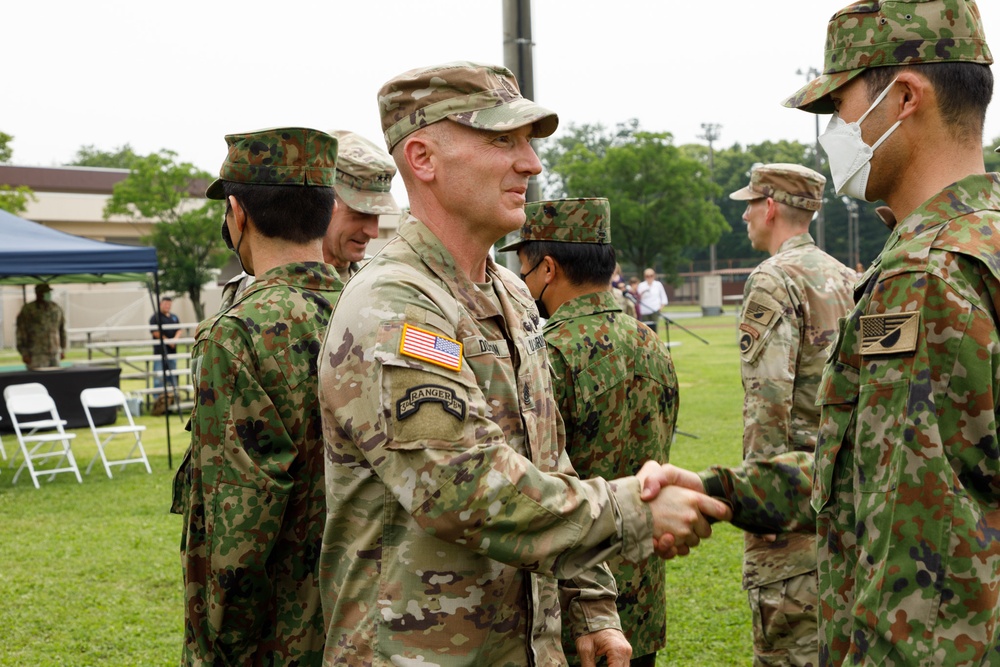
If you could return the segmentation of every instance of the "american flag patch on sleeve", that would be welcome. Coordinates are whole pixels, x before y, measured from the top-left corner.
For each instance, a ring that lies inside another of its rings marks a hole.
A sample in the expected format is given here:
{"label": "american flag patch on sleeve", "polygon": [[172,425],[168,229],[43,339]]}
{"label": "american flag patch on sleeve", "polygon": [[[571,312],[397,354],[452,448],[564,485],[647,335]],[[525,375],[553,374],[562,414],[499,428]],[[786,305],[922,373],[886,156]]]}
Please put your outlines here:
{"label": "american flag patch on sleeve", "polygon": [[462,344],[455,340],[404,323],[399,352],[403,355],[418,359],[456,371],[460,371],[462,359]]}

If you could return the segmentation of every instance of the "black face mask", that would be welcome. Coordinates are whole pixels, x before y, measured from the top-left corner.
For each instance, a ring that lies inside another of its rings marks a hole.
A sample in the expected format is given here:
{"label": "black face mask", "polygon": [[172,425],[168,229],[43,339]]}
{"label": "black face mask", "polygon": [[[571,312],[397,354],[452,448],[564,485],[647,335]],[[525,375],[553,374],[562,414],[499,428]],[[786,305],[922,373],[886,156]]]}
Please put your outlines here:
{"label": "black face mask", "polygon": [[225,243],[227,248],[231,251],[235,251],[235,248],[233,244],[226,220],[224,219],[222,223],[221,234],[222,238]]}
{"label": "black face mask", "polygon": [[[550,319],[550,314],[542,299],[542,297],[548,285],[546,283],[538,298],[534,300],[539,313],[539,316],[544,319]],[[539,267],[544,260],[544,257],[536,263],[528,272],[519,274],[523,283],[529,275]]]}
{"label": "black face mask", "polygon": [[541,300],[548,285],[546,284],[540,294],[538,298],[534,300],[534,302],[538,310],[540,317],[544,319],[550,319],[551,315],[548,310],[546,304]]}

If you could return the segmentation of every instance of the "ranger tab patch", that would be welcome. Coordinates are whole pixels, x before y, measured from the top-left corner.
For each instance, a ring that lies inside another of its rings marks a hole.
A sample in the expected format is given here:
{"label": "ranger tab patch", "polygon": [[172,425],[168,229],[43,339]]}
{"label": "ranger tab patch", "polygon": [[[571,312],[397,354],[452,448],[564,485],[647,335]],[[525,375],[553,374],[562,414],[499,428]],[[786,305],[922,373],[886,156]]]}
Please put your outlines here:
{"label": "ranger tab patch", "polygon": [[404,324],[399,350],[400,354],[425,361],[458,372],[461,368],[463,344],[450,338],[406,324]]}
{"label": "ranger tab patch", "polygon": [[919,327],[920,319],[919,312],[905,312],[890,314],[861,316],[862,342],[860,355],[869,356],[911,353],[915,352],[919,335]]}
{"label": "ranger tab patch", "polygon": [[466,409],[465,401],[457,397],[452,389],[438,385],[425,384],[410,388],[396,404],[396,418],[401,421],[416,414],[423,403],[428,402],[435,402],[440,403],[443,409],[461,421],[465,421]]}

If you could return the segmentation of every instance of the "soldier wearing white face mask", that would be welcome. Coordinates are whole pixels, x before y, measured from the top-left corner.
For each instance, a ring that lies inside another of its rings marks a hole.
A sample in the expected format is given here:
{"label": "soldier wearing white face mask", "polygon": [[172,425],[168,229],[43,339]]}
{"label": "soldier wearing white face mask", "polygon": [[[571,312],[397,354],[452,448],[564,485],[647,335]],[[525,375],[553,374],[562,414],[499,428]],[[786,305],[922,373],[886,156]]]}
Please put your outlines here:
{"label": "soldier wearing white face mask", "polygon": [[664,477],[727,499],[734,505],[734,524],[762,533],[815,528],[818,535],[820,665],[937,666],[1000,666],[1000,418],[1000,175],[985,172],[982,148],[983,122],[993,92],[992,57],[974,0],[874,0],[852,3],[829,22],[824,74],[784,102],[787,106],[839,116],[821,141],[829,156],[837,192],[889,204],[885,218],[893,230],[882,253],[857,284],[855,309],[844,319],[817,393],[822,412],[815,458],[801,452],[749,463],[742,469],[713,469],[698,476],[667,470]]}

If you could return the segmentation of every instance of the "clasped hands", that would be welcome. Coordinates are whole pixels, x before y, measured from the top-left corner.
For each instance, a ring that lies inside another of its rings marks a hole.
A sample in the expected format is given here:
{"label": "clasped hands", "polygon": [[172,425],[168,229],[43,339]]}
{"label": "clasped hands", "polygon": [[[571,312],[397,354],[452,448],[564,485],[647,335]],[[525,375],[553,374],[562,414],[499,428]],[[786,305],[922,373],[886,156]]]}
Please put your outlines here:
{"label": "clasped hands", "polygon": [[659,556],[668,559],[678,555],[684,556],[703,539],[707,538],[713,533],[708,518],[729,522],[732,518],[732,510],[726,503],[706,495],[702,481],[696,473],[668,464],[660,464],[650,460],[642,467],[637,476],[642,486],[641,499],[648,503],[653,516],[654,549]]}

